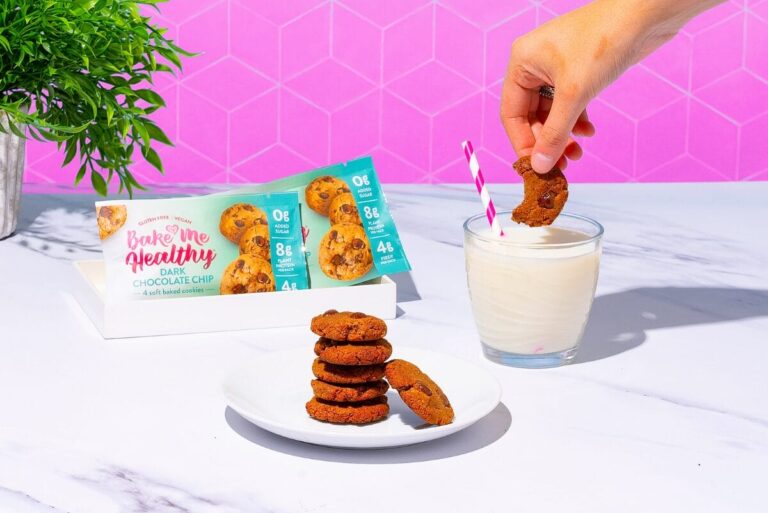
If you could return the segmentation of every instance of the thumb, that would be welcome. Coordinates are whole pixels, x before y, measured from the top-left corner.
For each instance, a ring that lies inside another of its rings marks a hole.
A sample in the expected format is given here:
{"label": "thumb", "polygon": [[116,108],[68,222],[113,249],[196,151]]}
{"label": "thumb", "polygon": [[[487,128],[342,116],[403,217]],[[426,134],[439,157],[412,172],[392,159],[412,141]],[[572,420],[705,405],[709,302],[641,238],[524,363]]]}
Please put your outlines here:
{"label": "thumb", "polygon": [[556,90],[551,109],[543,126],[538,135],[531,157],[531,163],[534,170],[539,173],[546,173],[554,167],[564,152],[572,130],[579,116],[586,106],[572,96]]}

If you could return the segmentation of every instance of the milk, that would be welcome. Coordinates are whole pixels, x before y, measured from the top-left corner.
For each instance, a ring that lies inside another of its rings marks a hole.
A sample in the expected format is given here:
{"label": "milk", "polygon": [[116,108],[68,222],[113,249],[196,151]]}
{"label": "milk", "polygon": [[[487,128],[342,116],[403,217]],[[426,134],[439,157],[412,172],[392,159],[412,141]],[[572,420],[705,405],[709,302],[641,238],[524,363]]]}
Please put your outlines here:
{"label": "milk", "polygon": [[601,249],[599,237],[572,229],[554,226],[535,228],[517,225],[505,226],[505,237],[494,236],[490,229],[481,227],[466,232],[465,249],[468,284],[477,328],[487,354],[489,349],[519,355],[543,355],[573,350],[569,357],[574,355],[584,329],[592,303],[597,282]]}

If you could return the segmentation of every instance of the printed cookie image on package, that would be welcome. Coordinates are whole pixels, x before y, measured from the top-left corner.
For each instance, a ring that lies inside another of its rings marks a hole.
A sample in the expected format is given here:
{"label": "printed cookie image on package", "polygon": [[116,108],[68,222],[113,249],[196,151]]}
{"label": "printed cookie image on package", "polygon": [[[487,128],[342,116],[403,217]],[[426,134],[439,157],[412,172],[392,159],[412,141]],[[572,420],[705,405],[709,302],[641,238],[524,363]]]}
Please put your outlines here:
{"label": "printed cookie image on package", "polygon": [[331,287],[360,283],[383,275],[409,271],[410,267],[383,193],[371,158],[367,157],[344,163],[322,168],[264,184],[245,187],[232,192],[257,192],[294,191],[298,193],[302,208],[302,220],[304,225],[306,257],[312,288]]}
{"label": "printed cookie image on package", "polygon": [[96,203],[97,223],[106,265],[107,295],[112,299],[142,299],[237,294],[308,289],[308,272],[302,249],[302,226],[297,193],[289,193],[217,195],[185,198],[105,201]]}

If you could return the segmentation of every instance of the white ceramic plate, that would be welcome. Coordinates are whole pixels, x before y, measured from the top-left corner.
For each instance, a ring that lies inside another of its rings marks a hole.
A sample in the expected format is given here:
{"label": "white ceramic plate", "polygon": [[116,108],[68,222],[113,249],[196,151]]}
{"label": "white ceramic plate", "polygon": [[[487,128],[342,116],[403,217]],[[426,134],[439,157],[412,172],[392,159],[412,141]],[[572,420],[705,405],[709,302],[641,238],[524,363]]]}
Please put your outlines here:
{"label": "white ceramic plate", "polygon": [[234,373],[224,382],[223,389],[229,406],[242,416],[263,429],[291,439],[320,445],[350,448],[376,448],[408,445],[441,438],[467,428],[491,412],[500,402],[501,388],[497,380],[489,372],[478,366],[444,354],[397,346],[393,356],[413,362],[437,382],[449,398],[455,411],[454,423],[443,426],[425,426],[423,421],[409,410],[393,389],[388,392],[390,415],[385,421],[362,426],[328,424],[311,419],[306,413],[305,405],[312,395],[310,381],[314,378],[310,368],[315,355],[310,348],[269,353]]}

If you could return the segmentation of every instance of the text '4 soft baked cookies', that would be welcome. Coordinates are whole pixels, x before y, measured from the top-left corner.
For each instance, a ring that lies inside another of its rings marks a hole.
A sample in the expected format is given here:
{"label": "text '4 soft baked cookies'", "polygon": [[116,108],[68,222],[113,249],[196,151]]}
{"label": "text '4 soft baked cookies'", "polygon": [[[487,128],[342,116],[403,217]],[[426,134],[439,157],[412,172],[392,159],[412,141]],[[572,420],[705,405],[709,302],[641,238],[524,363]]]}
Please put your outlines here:
{"label": "text '4 soft baked cookies'", "polygon": [[386,323],[381,319],[359,312],[341,312],[330,310],[312,319],[311,330],[321,338],[315,342],[314,351],[317,356],[311,367],[316,379],[311,382],[314,397],[306,404],[307,413],[317,420],[340,424],[366,424],[385,419],[390,411],[386,394],[390,386],[396,389],[405,404],[427,423],[441,425],[451,423],[455,415],[447,397],[435,382],[414,365],[403,360],[394,360],[387,362],[392,353],[392,346],[384,337],[387,333]]}

